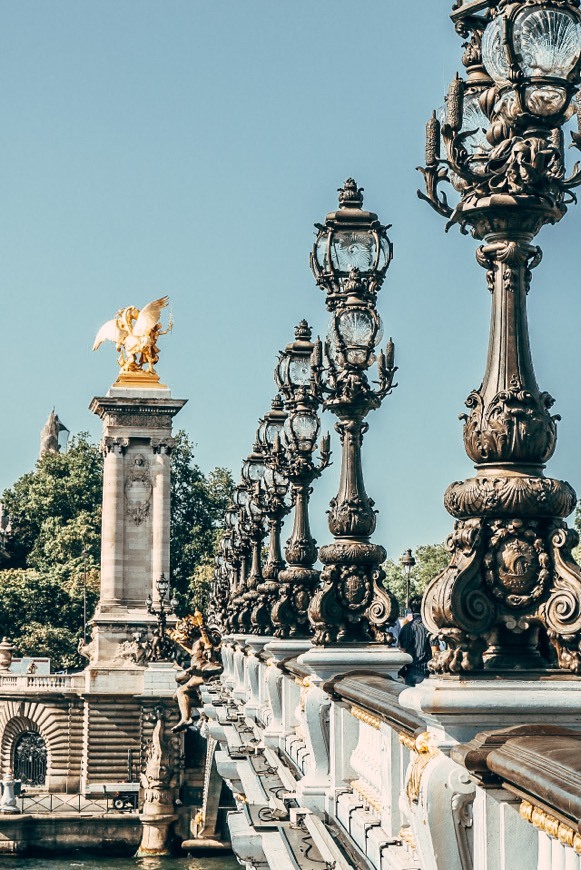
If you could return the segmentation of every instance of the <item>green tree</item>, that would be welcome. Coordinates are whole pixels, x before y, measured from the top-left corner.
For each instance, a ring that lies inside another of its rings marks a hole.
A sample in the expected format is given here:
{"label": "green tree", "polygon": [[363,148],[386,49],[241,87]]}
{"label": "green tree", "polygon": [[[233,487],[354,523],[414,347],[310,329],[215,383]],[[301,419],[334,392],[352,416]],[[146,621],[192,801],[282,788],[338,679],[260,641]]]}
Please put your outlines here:
{"label": "green tree", "polygon": [[66,572],[56,570],[40,573],[33,569],[11,569],[0,571],[0,625],[4,634],[10,637],[20,655],[51,656],[53,669],[58,670],[75,666],[78,662],[77,648],[79,639],[82,635],[85,582],[88,615],[92,613],[99,596],[99,575],[96,569],[86,571],[68,566]]}
{"label": "green tree", "polygon": [[81,433],[73,439],[66,453],[45,453],[38,460],[34,471],[24,475],[10,488],[3,493],[2,499],[5,512],[10,517],[11,533],[7,542],[8,555],[5,567],[16,568],[35,568],[42,571],[82,560],[84,550],[89,564],[98,564],[100,553],[101,500],[102,496],[102,457],[97,447],[89,442],[88,433]]}
{"label": "green tree", "polygon": [[[448,565],[450,555],[444,544],[419,545],[414,553],[416,564],[412,570],[410,581],[410,598],[421,597],[430,581]],[[400,606],[400,614],[404,613],[406,593],[406,582],[405,573],[400,563],[392,560],[387,560],[382,567],[386,572],[386,585],[395,596]]]}
{"label": "green tree", "polygon": [[176,434],[176,443],[172,453],[172,481],[171,486],[172,508],[171,524],[172,558],[171,579],[181,605],[180,610],[194,609],[207,601],[213,574],[213,556],[217,540],[221,530],[225,511],[231,496],[233,485],[231,473],[223,468],[216,468],[205,477],[194,460],[194,446],[185,433],[181,431]]}

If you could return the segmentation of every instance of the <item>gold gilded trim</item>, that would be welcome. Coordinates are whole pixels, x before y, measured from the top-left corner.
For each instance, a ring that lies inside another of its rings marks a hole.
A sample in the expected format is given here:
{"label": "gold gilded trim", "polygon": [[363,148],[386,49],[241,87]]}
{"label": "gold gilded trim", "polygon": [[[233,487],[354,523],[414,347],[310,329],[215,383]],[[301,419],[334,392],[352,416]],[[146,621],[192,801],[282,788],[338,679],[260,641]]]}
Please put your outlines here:
{"label": "gold gilded trim", "polygon": [[409,736],[403,732],[399,732],[399,740],[404,745],[412,752],[416,753],[416,757],[412,762],[410,766],[406,787],[406,794],[410,803],[418,801],[421,785],[421,780],[425,769],[432,759],[440,754],[440,750],[432,744],[432,735],[428,732],[423,732],[415,738]]}
{"label": "gold gilded trim", "polygon": [[380,815],[382,811],[381,798],[379,792],[363,779],[357,779],[351,783],[351,786],[355,792],[361,796],[365,802],[370,806]]}
{"label": "gold gilded trim", "polygon": [[295,677],[295,683],[302,688],[307,689],[311,687],[311,677],[305,677],[303,678],[299,677]]}
{"label": "gold gilded trim", "polygon": [[350,707],[352,716],[365,724],[377,730],[380,730],[382,722],[378,717],[374,716],[360,707],[354,705]]}
{"label": "gold gilded trim", "polygon": [[581,854],[581,835],[569,826],[559,821],[556,817],[536,806],[529,801],[523,800],[520,805],[519,812],[520,816],[539,830],[551,837],[558,840],[562,845],[573,849],[577,854]]}
{"label": "gold gilded trim", "polygon": [[399,732],[398,735],[400,743],[401,743],[405,746],[411,751],[416,752],[416,743],[415,738],[410,736],[404,732]]}
{"label": "gold gilded trim", "polygon": [[402,826],[399,833],[399,839],[409,847],[413,852],[417,852],[417,847],[409,826]]}

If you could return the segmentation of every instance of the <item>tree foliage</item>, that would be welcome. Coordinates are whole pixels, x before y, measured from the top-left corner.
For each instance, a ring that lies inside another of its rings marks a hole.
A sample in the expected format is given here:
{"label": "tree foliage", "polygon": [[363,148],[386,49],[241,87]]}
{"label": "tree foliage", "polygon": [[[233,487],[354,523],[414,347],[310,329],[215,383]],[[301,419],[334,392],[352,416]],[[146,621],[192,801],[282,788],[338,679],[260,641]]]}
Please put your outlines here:
{"label": "tree foliage", "polygon": [[84,560],[83,551],[89,564],[99,564],[102,485],[102,458],[97,447],[90,443],[87,433],[82,433],[73,439],[67,453],[45,453],[38,460],[34,471],[24,475],[10,488],[5,491],[2,497],[4,509],[10,518],[11,532],[7,542],[8,557],[7,568],[33,568],[45,572],[56,566],[77,565]]}
{"label": "tree foliage", "polygon": [[[88,618],[92,615],[99,596],[99,577],[103,462],[98,449],[84,432],[73,439],[66,453],[46,453],[38,461],[34,470],[23,476],[1,496],[5,511],[10,518],[10,532],[6,545],[7,555],[0,571],[0,631],[14,642],[20,655],[51,656],[54,669],[61,669],[81,665],[76,649],[83,630],[83,604],[86,593]],[[183,613],[206,604],[211,581],[211,567],[215,541],[232,486],[232,478],[227,470],[218,468],[206,476],[194,462],[194,448],[184,432],[179,431],[172,457],[172,499],[171,530],[173,559],[171,581],[177,590]]]}
{"label": "tree foliage", "polygon": [[176,442],[172,454],[172,472],[171,493],[172,507],[171,520],[172,566],[171,576],[172,582],[182,602],[187,601],[188,606],[194,607],[192,596],[199,596],[199,586],[201,578],[206,577],[206,585],[211,582],[214,549],[233,486],[232,474],[224,468],[216,468],[205,477],[194,460],[194,446],[185,433],[181,431],[176,434]]}
{"label": "tree foliage", "polygon": [[[444,544],[421,545],[413,552],[417,563],[412,570],[410,578],[410,598],[421,597],[430,581],[447,566],[450,558],[449,552]],[[406,582],[405,573],[400,563],[388,559],[382,568],[386,571],[386,585],[395,596],[400,605],[400,614],[404,613],[406,593]]]}

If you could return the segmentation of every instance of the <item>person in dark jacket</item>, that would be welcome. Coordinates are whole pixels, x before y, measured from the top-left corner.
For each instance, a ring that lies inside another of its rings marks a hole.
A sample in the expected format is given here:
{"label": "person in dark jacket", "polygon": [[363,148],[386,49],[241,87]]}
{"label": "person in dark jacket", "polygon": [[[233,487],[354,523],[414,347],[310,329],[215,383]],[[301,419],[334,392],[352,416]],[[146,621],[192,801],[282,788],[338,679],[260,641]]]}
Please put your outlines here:
{"label": "person in dark jacket", "polygon": [[432,657],[432,651],[429,634],[421,619],[421,599],[413,599],[409,602],[412,613],[411,620],[402,626],[398,640],[400,648],[412,657],[412,662],[401,669],[400,674],[408,686],[414,686],[423,681],[428,675],[428,664]]}

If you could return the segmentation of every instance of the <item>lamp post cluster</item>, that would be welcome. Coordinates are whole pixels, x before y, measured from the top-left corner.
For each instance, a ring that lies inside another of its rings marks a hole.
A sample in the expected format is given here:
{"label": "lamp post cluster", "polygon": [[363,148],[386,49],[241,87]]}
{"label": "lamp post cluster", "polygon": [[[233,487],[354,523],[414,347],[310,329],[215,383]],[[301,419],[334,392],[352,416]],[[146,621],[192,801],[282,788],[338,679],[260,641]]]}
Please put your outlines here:
{"label": "lamp post cluster", "polygon": [[[488,360],[482,385],[468,396],[464,427],[465,450],[476,466],[476,477],[448,488],[444,504],[457,521],[450,541],[451,563],[428,587],[422,612],[428,628],[446,643],[433,662],[437,672],[468,672],[481,669],[546,668],[548,663],[539,650],[543,633],[553,645],[558,666],[581,673],[581,573],[570,552],[579,539],[563,522],[577,501],[568,483],[543,476],[543,469],[555,450],[558,418],[550,412],[555,401],[536,382],[528,334],[526,303],[533,269],[541,262],[542,250],[531,242],[544,225],[560,222],[573,198],[572,189],[581,184],[581,169],[566,173],[564,126],[577,112],[579,129],[572,133],[572,145],[581,149],[581,114],[578,89],[581,78],[581,15],[579,0],[457,0],[451,15],[458,32],[467,42],[462,60],[467,72],[451,83],[444,109],[434,113],[427,126],[425,193],[420,193],[448,222],[484,242],[477,252],[477,262],[486,269],[488,286],[493,298]],[[459,196],[453,207],[439,185],[449,182]]]}
{"label": "lamp post cluster", "polygon": [[[295,339],[280,353],[274,376],[279,393],[270,410],[260,421],[253,449],[243,464],[240,484],[235,487],[216,564],[215,592],[217,614],[228,632],[270,635],[280,638],[306,638],[313,635],[314,644],[383,641],[385,629],[398,617],[396,599],[383,587],[385,550],[369,540],[376,526],[376,510],[364,487],[361,459],[362,439],[368,427],[365,417],[392,391],[395,371],[393,341],[380,350],[383,329],[376,302],[392,256],[392,245],[376,214],[363,210],[362,189],[350,178],[339,192],[339,210],[328,215],[324,225],[319,225],[310,264],[318,286],[324,290],[331,321],[325,341],[312,340],[312,330],[304,319],[295,329]],[[314,457],[320,432],[319,409],[321,405],[339,418],[336,426],[342,446],[339,492],[330,504],[329,527],[335,541],[318,551],[310,530],[309,501],[313,483],[330,464],[330,436],[323,436],[317,461]],[[281,531],[284,518],[294,508],[293,530],[285,548],[286,563],[281,553]],[[377,362],[377,389],[371,386],[367,372]],[[268,532],[267,561],[262,565],[262,545]],[[324,566],[322,573],[314,567],[318,555]]]}

